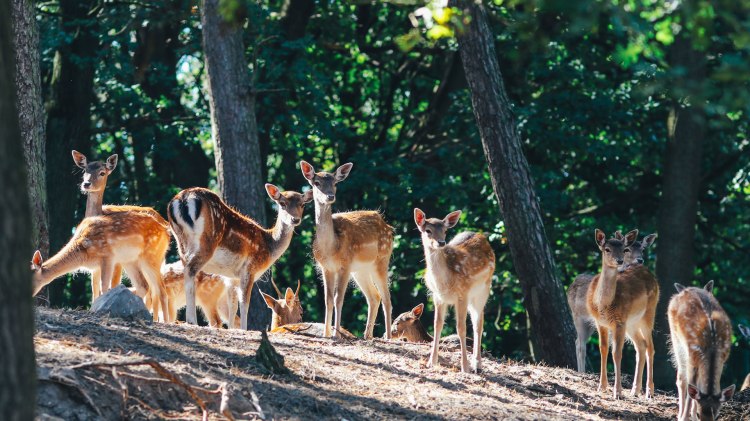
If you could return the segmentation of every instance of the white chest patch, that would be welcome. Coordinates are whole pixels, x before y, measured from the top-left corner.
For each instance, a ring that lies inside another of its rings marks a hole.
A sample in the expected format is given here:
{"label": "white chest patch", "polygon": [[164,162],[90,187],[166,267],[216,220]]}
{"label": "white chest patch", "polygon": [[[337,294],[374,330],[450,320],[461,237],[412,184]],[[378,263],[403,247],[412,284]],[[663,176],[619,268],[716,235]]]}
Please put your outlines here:
{"label": "white chest patch", "polygon": [[224,248],[217,248],[209,262],[204,266],[203,271],[230,277],[235,278],[240,277],[240,270],[246,263],[246,259]]}

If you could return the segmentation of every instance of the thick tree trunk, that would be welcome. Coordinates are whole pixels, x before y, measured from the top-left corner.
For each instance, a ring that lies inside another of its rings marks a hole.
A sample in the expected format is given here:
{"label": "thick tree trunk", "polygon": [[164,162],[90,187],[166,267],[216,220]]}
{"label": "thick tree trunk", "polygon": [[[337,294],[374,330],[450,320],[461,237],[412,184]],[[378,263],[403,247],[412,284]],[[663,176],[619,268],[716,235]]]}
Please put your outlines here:
{"label": "thick tree trunk", "polygon": [[562,285],[557,277],[555,265],[544,229],[539,205],[527,161],[523,153],[515,121],[502,79],[501,73],[495,51],[493,37],[487,22],[486,11],[482,5],[469,0],[459,0],[452,2],[464,9],[471,19],[464,32],[458,35],[459,49],[471,93],[474,113],[488,163],[494,191],[498,199],[505,224],[514,265],[523,289],[532,330],[531,334],[536,359],[553,365],[573,367],[576,361],[574,348],[575,332]]}
{"label": "thick tree trunk", "polygon": [[13,199],[0,201],[0,256],[0,356],[0,419],[14,421],[33,420],[36,404],[36,375],[33,336],[34,327],[31,291],[31,275],[28,264],[31,253],[31,212],[27,190],[27,183],[21,135],[16,107],[15,67],[10,2],[0,2],[0,178],[4,194]]}
{"label": "thick tree trunk", "polygon": [[[98,49],[98,39],[95,32],[96,19],[87,15],[96,2],[89,0],[60,0],[61,22],[64,33],[63,38],[71,40],[61,45],[55,55],[47,105],[47,149],[46,153],[47,171],[47,192],[49,192],[49,213],[51,217],[49,229],[51,254],[57,252],[71,237],[73,227],[77,224],[76,212],[81,194],[78,190],[80,175],[74,171],[74,165],[70,157],[71,149],[76,149],[87,154],[91,152],[91,106],[94,99],[93,83]],[[65,285],[62,281],[50,284],[50,301],[53,305],[61,302]]]}
{"label": "thick tree trunk", "polygon": [[28,189],[31,207],[32,229],[32,246],[40,250],[44,256],[49,256],[49,241],[45,165],[45,126],[46,120],[43,107],[40,72],[40,60],[38,28],[35,19],[33,0],[13,0],[13,24],[16,65],[17,107],[27,173]]}
{"label": "thick tree trunk", "polygon": [[[664,160],[664,171],[658,221],[657,264],[656,271],[660,284],[661,292],[657,313],[655,347],[655,379],[657,387],[674,388],[675,372],[669,358],[669,329],[666,314],[669,299],[675,293],[673,283],[688,285],[692,283],[695,266],[695,238],[699,195],[701,187],[703,141],[706,135],[706,122],[701,103],[686,107],[675,105],[670,114],[668,123],[669,133]],[[690,81],[701,81],[706,77],[705,56],[691,47],[690,40],[680,36],[670,50],[670,65],[685,68],[686,87],[690,85]]]}
{"label": "thick tree trunk", "polygon": [[[244,214],[250,216],[262,224],[266,223],[265,207],[266,195],[263,188],[262,169],[255,112],[255,105],[242,36],[242,24],[225,20],[218,12],[219,0],[202,0],[201,5],[201,19],[203,35],[203,46],[208,84],[212,134],[215,144],[214,150],[219,189],[224,200]],[[268,282],[258,283],[252,292],[248,325],[252,330],[266,329],[270,324],[270,313],[257,289],[261,284],[265,292],[268,288]]]}

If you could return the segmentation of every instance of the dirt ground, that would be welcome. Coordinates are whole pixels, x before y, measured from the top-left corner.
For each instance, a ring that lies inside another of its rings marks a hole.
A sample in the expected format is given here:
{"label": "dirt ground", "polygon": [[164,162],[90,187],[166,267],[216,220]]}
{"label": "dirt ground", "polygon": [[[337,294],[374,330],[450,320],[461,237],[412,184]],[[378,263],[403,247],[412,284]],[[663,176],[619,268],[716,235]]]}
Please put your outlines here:
{"label": "dirt ground", "polygon": [[[95,419],[200,419],[205,406],[208,419],[224,419],[222,412],[237,419],[335,419],[340,420],[403,419],[455,419],[580,420],[589,419],[666,420],[676,418],[676,398],[660,391],[652,401],[627,396],[619,401],[596,391],[597,375],[485,357],[482,374],[462,374],[458,369],[458,351],[441,351],[441,369],[425,369],[429,345],[374,341],[334,341],[297,335],[270,335],[270,342],[284,356],[288,374],[271,374],[254,358],[261,338],[259,333],[212,329],[181,324],[175,325],[131,323],[116,319],[103,319],[83,311],[39,309],[35,339],[39,376],[38,419],[90,420]],[[722,411],[721,420],[750,420],[750,392],[738,394]]]}

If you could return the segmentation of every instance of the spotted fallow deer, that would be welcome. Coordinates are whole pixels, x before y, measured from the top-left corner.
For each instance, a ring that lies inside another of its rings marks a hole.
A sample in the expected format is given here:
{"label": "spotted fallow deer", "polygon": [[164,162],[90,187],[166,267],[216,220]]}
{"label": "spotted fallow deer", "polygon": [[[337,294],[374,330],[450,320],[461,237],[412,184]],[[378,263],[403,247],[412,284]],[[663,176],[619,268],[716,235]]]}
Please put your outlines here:
{"label": "spotted fallow deer", "polygon": [[671,338],[673,361],[677,369],[678,408],[678,420],[685,421],[698,418],[702,421],[712,421],[717,418],[722,403],[730,399],[734,393],[735,384],[721,390],[720,379],[723,367],[729,356],[732,338],[732,329],[730,319],[712,294],[713,280],[702,289],[674,284],[678,292],[671,298],[668,308],[668,317]]}
{"label": "spotted fallow deer", "polygon": [[[103,205],[103,199],[108,177],[115,170],[118,160],[118,154],[113,154],[104,161],[88,162],[86,155],[72,149],[73,162],[83,171],[82,181],[80,187],[81,192],[87,195],[85,217],[105,215],[117,212],[137,212],[149,214],[160,226],[167,228],[169,224],[157,211],[149,207],[122,205]],[[110,288],[119,285],[123,266],[115,263],[111,279],[102,279],[101,274],[101,269],[92,269],[92,299],[96,298]],[[131,272],[127,272],[134,285],[137,295],[143,298],[148,295],[148,286],[142,274],[133,272],[137,268],[131,267]],[[160,235],[165,235],[169,242],[169,234],[168,229],[164,229]]]}
{"label": "spotted fallow deer", "polygon": [[81,269],[101,271],[101,279],[111,279],[115,264],[122,265],[134,281],[136,288],[146,286],[152,302],[154,321],[158,320],[160,306],[165,321],[170,322],[166,295],[159,271],[169,246],[169,236],[166,228],[150,214],[141,212],[118,212],[110,214],[86,218],[78,225],[72,238],[56,255],[43,262],[39,251],[35,252],[32,261],[34,296],[46,285],[62,275]]}
{"label": "spotted fallow deer", "polygon": [[316,231],[313,246],[313,254],[318,267],[323,276],[325,296],[325,337],[331,337],[330,328],[335,308],[335,320],[333,336],[337,337],[341,327],[341,315],[345,294],[351,276],[364,295],[368,305],[368,315],[364,338],[372,339],[378,307],[382,303],[385,322],[386,339],[390,339],[391,314],[392,309],[388,279],[388,269],[393,247],[393,228],[386,223],[380,213],[375,211],[355,211],[332,214],[332,206],[335,201],[336,185],[347,178],[354,164],[349,163],[342,165],[333,173],[315,171],[312,165],[302,160],[300,166],[303,175],[312,187],[315,204]]}
{"label": "spotted fallow deer", "polygon": [[[738,325],[738,328],[741,334],[750,345],[750,329],[746,326],[742,325]],[[749,389],[750,389],[750,372],[745,378],[743,383],[740,389],[742,391]]]}
{"label": "spotted fallow deer", "polygon": [[607,371],[607,362],[610,340],[612,341],[615,376],[613,395],[618,400],[622,392],[621,375],[621,366],[622,352],[626,336],[634,343],[636,350],[636,369],[633,382],[632,395],[639,395],[642,388],[644,364],[648,366],[647,374],[646,397],[650,398],[654,394],[653,372],[654,348],[652,335],[659,292],[658,284],[655,278],[644,265],[633,266],[622,272],[617,269],[624,264],[625,250],[633,244],[638,234],[637,230],[631,231],[621,240],[614,238],[607,239],[605,233],[598,229],[594,232],[596,243],[602,254],[602,263],[601,272],[593,277],[587,293],[587,305],[589,313],[596,324],[600,340],[600,378],[599,391],[608,390]]}
{"label": "spotted fallow deer", "polygon": [[[238,297],[241,304],[241,329],[246,330],[250,298],[254,282],[288,249],[295,227],[301,223],[305,203],[312,201],[312,192],[299,193],[292,191],[283,191],[271,184],[265,184],[266,191],[278,208],[276,223],[272,229],[265,229],[254,221],[229,207],[218,195],[204,188],[192,188],[181,191],[170,202],[168,208],[169,221],[178,244],[178,250],[185,269],[186,321],[192,324],[197,324],[195,297],[195,277],[201,270],[230,278],[239,286],[239,294],[227,294],[230,313],[236,312]],[[233,322],[231,327],[237,328]]]}
{"label": "spotted fallow deer", "polygon": [[[411,310],[407,312],[402,313],[394,319],[392,326],[391,333],[393,339],[416,343],[432,343],[434,338],[427,331],[421,321],[421,317],[424,312],[424,304],[420,303]],[[440,338],[440,345],[450,349],[460,349],[460,340],[458,335],[455,334]],[[467,336],[466,341],[466,347],[473,346],[473,339]]]}
{"label": "spotted fallow deer", "polygon": [[[577,332],[576,345],[577,367],[579,372],[585,372],[586,360],[586,345],[595,328],[595,322],[588,312],[587,299],[588,289],[594,274],[587,274],[578,275],[568,289],[567,294],[567,299],[573,318],[575,327]],[[652,244],[656,237],[655,233],[647,236],[641,241],[636,241],[631,245],[625,248],[624,259],[624,264],[617,269],[621,272],[632,266],[643,264],[644,260],[643,256],[646,249]],[[623,241],[624,237],[619,230],[615,234],[615,238]]]}
{"label": "spotted fallow deer", "polygon": [[475,372],[481,369],[481,343],[484,315],[484,307],[489,296],[492,278],[495,267],[495,255],[486,237],[482,234],[466,231],[459,234],[446,244],[446,231],[457,224],[462,211],[452,212],[442,219],[427,218],[424,212],[415,207],[414,214],[415,222],[420,231],[426,260],[425,283],[432,293],[435,306],[433,346],[428,366],[434,367],[439,365],[438,354],[441,333],[449,304],[455,306],[457,326],[461,349],[461,372],[469,372],[466,345],[466,325],[467,309],[471,316],[473,328],[474,347],[471,368]]}

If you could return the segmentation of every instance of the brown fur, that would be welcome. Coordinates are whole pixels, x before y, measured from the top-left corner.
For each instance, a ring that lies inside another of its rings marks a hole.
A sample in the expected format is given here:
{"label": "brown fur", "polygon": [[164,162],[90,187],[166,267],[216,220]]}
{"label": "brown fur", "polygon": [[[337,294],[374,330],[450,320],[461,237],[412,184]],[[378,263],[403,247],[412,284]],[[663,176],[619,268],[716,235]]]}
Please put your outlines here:
{"label": "brown fur", "polygon": [[[738,325],[738,328],[741,334],[745,339],[749,344],[750,342],[750,328],[747,327],[743,325]],[[748,374],[745,378],[743,383],[740,389],[742,391],[749,389],[750,389],[750,374]]]}
{"label": "brown fur", "polygon": [[299,293],[301,285],[299,280],[296,293],[289,287],[283,295],[276,285],[272,280],[273,285],[279,298],[275,299],[271,296],[260,291],[267,305],[272,311],[272,323],[270,329],[271,330],[283,325],[301,322],[303,311],[299,297]]}

